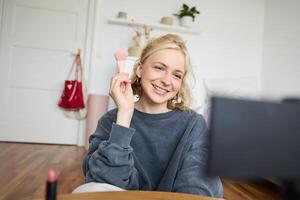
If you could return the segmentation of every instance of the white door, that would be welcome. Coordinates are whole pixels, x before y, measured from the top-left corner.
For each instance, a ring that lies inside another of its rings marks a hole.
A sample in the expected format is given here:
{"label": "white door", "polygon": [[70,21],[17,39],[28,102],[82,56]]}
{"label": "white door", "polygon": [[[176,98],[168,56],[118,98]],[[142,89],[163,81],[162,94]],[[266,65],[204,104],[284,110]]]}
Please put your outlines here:
{"label": "white door", "polygon": [[2,24],[0,24],[1,35],[0,46],[0,103],[1,107],[0,116],[0,141],[34,142],[43,143],[77,144],[79,128],[79,122],[73,119],[69,119],[64,116],[61,110],[57,107],[57,103],[60,96],[64,81],[69,71],[73,59],[72,52],[75,53],[78,48],[83,49],[85,39],[88,4],[88,0],[0,0],[2,4]]}

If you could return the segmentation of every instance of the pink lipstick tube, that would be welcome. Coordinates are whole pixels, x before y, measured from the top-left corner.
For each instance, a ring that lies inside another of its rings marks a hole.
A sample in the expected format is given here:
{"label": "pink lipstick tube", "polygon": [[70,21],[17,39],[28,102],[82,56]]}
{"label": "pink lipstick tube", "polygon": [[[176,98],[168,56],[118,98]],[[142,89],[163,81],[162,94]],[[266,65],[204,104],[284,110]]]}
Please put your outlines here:
{"label": "pink lipstick tube", "polygon": [[52,170],[51,169],[48,173],[48,176],[46,186],[46,200],[56,200],[57,193],[56,188],[57,190],[57,178],[55,172]]}

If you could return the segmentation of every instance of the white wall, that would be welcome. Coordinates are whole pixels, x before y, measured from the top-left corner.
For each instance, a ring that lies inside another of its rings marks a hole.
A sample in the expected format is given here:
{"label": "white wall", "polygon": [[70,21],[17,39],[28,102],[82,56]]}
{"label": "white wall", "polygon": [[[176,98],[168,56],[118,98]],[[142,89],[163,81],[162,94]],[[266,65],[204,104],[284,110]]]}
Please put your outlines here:
{"label": "white wall", "polygon": [[295,96],[300,97],[300,19],[300,0],[266,0],[265,11],[265,25],[264,42],[262,76],[262,93],[268,98],[273,98],[278,99],[290,96]]}
{"label": "white wall", "polygon": [[[126,49],[129,47],[131,38],[133,34],[133,30],[129,27],[108,24],[107,20],[116,16],[119,11],[126,11],[129,16],[139,21],[151,22],[152,23],[159,22],[162,16],[171,15],[179,10],[183,2],[189,5],[195,5],[201,13],[196,19],[194,25],[196,29],[200,30],[201,34],[199,35],[180,34],[187,42],[195,72],[197,77],[201,76],[206,79],[215,80],[223,80],[235,78],[248,81],[252,87],[246,88],[249,90],[258,91],[258,81],[260,78],[260,68],[262,60],[263,27],[264,15],[264,1],[260,0],[192,0],[188,1],[160,0],[130,0],[126,1],[120,0],[99,0],[98,16],[96,24],[97,28],[96,49],[90,72],[90,93],[99,94],[107,94],[108,92],[110,77],[115,71],[113,52],[118,49]],[[166,33],[166,32],[153,31],[151,35],[158,35]]]}
{"label": "white wall", "polygon": [[2,23],[3,9],[3,0],[0,0],[0,35],[2,32]]}

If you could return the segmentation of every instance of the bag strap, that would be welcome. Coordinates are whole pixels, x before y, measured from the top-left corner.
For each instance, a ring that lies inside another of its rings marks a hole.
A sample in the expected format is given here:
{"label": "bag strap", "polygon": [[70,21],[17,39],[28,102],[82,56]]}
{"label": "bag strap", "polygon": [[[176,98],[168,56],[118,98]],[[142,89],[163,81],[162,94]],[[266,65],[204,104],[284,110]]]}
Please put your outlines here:
{"label": "bag strap", "polygon": [[80,53],[80,49],[79,49],[77,54],[76,55],[71,67],[71,68],[67,77],[67,80],[69,80],[74,69],[76,66],[75,75],[75,79],[80,82],[81,82],[82,78],[82,66]]}

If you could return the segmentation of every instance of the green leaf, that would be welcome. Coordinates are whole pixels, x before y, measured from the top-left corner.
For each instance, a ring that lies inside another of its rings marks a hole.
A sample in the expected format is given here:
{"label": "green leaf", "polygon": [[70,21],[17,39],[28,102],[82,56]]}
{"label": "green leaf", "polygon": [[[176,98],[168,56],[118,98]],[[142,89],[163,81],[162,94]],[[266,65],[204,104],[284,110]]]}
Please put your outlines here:
{"label": "green leaf", "polygon": [[180,18],[181,18],[185,16],[189,16],[193,18],[193,22],[194,21],[196,14],[200,14],[201,13],[197,10],[195,6],[194,6],[190,9],[188,5],[184,3],[183,2],[182,7],[178,14],[173,14],[176,16]]}
{"label": "green leaf", "polygon": [[183,8],[184,10],[188,10],[190,8],[185,4],[183,4]]}

